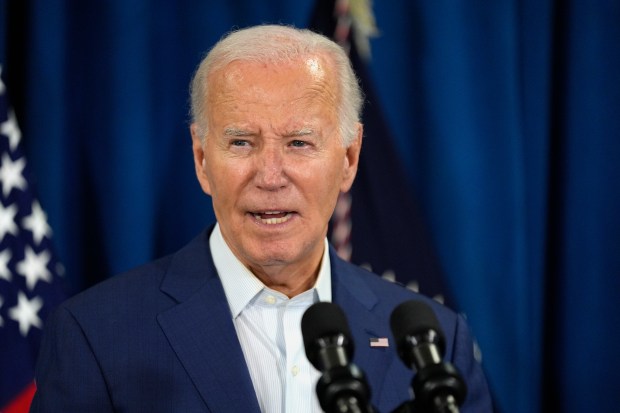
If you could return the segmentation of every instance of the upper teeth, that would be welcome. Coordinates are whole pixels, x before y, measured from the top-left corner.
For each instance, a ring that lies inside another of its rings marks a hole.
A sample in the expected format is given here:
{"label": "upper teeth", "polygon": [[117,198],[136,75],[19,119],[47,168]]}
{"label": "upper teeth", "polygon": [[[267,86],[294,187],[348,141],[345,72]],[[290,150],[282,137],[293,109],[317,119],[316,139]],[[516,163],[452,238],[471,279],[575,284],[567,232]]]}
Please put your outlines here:
{"label": "upper teeth", "polygon": [[291,215],[290,213],[285,213],[285,215],[281,217],[264,218],[260,215],[271,215],[282,214],[285,212],[279,211],[273,212],[272,210],[272,212],[268,212],[258,213],[254,214],[255,218],[265,224],[279,224],[287,221],[290,219]]}

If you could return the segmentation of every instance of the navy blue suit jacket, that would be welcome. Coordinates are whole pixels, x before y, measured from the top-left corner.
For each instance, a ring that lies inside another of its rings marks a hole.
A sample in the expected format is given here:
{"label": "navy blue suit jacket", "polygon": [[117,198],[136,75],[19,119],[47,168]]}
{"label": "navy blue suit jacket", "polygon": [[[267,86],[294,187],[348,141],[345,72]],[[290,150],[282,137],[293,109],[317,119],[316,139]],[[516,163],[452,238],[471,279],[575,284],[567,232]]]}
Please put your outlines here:
{"label": "navy blue suit jacket", "polygon": [[[36,373],[37,391],[30,412],[260,412],[259,407],[221,283],[214,266],[208,243],[209,231],[205,231],[177,253],[108,280],[72,298],[59,307],[48,321]],[[409,388],[413,372],[405,367],[396,354],[389,326],[389,317],[394,307],[403,301],[417,299],[427,301],[434,309],[446,335],[446,359],[453,363],[465,377],[469,390],[463,412],[490,412],[491,403],[487,385],[480,366],[473,358],[473,342],[463,319],[437,303],[341,260],[331,251],[333,301],[341,307],[347,316],[355,343],[354,362],[365,372],[372,390],[372,399],[379,412],[390,412],[409,397]],[[369,338],[389,337],[391,346],[387,348],[370,348]]]}

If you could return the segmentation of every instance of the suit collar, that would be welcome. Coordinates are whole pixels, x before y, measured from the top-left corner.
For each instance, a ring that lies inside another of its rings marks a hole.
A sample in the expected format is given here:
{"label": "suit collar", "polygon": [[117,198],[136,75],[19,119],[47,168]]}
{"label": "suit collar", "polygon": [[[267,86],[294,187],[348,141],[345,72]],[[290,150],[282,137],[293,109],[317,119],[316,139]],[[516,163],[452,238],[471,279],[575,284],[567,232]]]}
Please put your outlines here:
{"label": "suit collar", "polygon": [[342,308],[347,317],[355,344],[353,362],[364,371],[371,388],[379,396],[387,371],[394,359],[395,349],[376,347],[370,347],[370,339],[375,338],[391,337],[388,323],[384,316],[380,315],[378,310],[380,299],[364,280],[360,272],[364,271],[345,262],[336,256],[332,249],[332,260],[333,290],[334,302]]}
{"label": "suit collar", "polygon": [[332,277],[332,293],[333,301],[341,305],[349,304],[354,305],[361,305],[366,311],[370,311],[378,304],[378,297],[371,288],[356,275],[357,268],[346,262],[339,257],[333,247],[330,247],[330,257]]}
{"label": "suit collar", "polygon": [[177,305],[159,314],[157,319],[171,346],[193,382],[204,401],[211,411],[233,411],[260,412],[251,380],[236,333],[223,289],[214,267],[208,245],[210,228],[174,255],[160,289],[177,301]]}
{"label": "suit collar", "polygon": [[178,302],[184,302],[194,294],[212,278],[217,277],[209,249],[208,241],[209,235],[213,227],[211,227],[204,231],[188,244],[172,256],[169,267],[163,279],[160,287],[161,291],[173,298]]}

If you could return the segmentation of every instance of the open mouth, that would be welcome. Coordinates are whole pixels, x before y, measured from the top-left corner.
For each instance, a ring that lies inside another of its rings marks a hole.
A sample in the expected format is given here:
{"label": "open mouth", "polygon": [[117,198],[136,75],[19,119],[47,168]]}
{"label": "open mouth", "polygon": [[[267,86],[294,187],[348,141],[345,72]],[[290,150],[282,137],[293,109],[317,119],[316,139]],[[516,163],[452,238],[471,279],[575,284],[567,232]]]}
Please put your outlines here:
{"label": "open mouth", "polygon": [[262,223],[267,225],[271,225],[280,224],[288,221],[292,217],[293,213],[289,211],[267,211],[263,212],[253,212],[252,214],[256,220]]}

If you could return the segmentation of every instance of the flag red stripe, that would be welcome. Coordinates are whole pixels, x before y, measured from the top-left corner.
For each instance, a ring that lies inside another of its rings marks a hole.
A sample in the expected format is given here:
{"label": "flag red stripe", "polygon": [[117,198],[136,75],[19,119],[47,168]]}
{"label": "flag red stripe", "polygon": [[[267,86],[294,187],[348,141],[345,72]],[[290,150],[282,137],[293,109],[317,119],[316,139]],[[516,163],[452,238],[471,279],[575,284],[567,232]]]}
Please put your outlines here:
{"label": "flag red stripe", "polygon": [[19,394],[7,405],[0,409],[0,412],[5,413],[28,413],[36,388],[34,382],[29,385]]}

